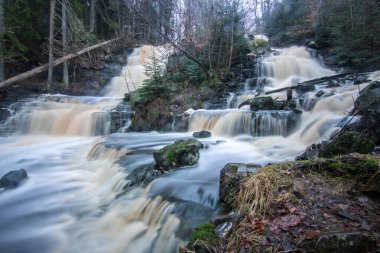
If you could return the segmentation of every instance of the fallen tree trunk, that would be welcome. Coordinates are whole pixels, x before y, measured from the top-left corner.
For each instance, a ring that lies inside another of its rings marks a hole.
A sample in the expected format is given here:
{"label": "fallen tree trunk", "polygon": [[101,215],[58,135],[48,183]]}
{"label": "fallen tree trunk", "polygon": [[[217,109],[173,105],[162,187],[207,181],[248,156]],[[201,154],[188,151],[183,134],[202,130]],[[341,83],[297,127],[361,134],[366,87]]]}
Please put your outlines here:
{"label": "fallen tree trunk", "polygon": [[308,85],[316,84],[320,83],[335,79],[341,77],[347,76],[352,74],[354,73],[343,73],[345,74],[340,74],[314,79],[299,83],[295,85],[285,87],[265,92],[266,95],[283,91],[290,89],[293,89],[299,87],[297,86]]}
{"label": "fallen tree trunk", "polygon": [[[3,88],[9,85],[18,81],[24,80],[30,77],[45,71],[49,69],[49,63],[48,63],[38,67],[8,79],[2,82],[0,82],[0,88]],[[57,59],[53,62],[53,66],[56,66],[64,62],[74,58],[90,51],[100,47],[104,46],[113,42],[121,38],[116,38],[111,40],[105,41],[95,45],[87,47],[76,52],[62,57],[58,59]]]}

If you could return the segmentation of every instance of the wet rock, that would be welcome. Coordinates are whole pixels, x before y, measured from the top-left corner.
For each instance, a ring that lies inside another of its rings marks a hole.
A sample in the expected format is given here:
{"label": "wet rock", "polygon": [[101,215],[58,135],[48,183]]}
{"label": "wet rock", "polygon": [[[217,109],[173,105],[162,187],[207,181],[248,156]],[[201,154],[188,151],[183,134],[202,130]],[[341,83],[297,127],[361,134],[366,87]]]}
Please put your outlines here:
{"label": "wet rock", "polygon": [[326,87],[329,88],[333,88],[340,87],[340,85],[338,81],[336,80],[332,80],[328,81],[328,82]]}
{"label": "wet rock", "polygon": [[185,113],[183,114],[177,114],[173,116],[173,121],[171,127],[172,128],[171,130],[175,132],[186,132],[188,128],[189,116],[189,115]]}
{"label": "wet rock", "polygon": [[302,94],[307,92],[314,91],[315,89],[315,85],[313,84],[305,84],[303,85],[297,85],[295,88],[296,92],[300,94]]}
{"label": "wet rock", "polygon": [[195,139],[189,139],[187,140],[178,140],[173,144],[167,146],[153,153],[154,159],[156,163],[159,170],[162,171],[167,171],[180,168],[186,166],[193,166],[197,164],[199,159],[199,150],[205,146],[203,144]]}
{"label": "wet rock", "polygon": [[338,232],[334,233],[328,234],[318,237],[315,249],[320,253],[352,253],[367,252],[376,245],[367,234],[362,232]]}
{"label": "wet rock", "polygon": [[317,157],[318,157],[320,148],[321,148],[321,144],[313,144],[308,147],[307,148],[303,153],[297,156],[296,156],[295,160],[311,160]]}
{"label": "wet rock", "polygon": [[361,133],[355,132],[346,132],[337,136],[330,142],[325,145],[322,145],[319,155],[321,157],[331,157],[335,155],[339,155],[353,153],[357,153],[366,154],[372,152],[375,148],[375,144],[372,139],[365,135]]}
{"label": "wet rock", "polygon": [[219,238],[227,238],[235,228],[245,217],[246,213],[242,212],[238,213],[232,213],[227,215],[223,215],[214,217],[209,222],[215,226],[215,232]]}
{"label": "wet rock", "polygon": [[227,210],[233,209],[235,204],[234,203],[234,199],[238,192],[243,179],[249,175],[253,174],[258,171],[256,170],[262,166],[255,164],[230,163],[229,163],[224,166],[220,173],[219,196],[220,201],[224,204]]}
{"label": "wet rock", "polygon": [[325,93],[325,92],[321,90],[319,91],[315,94],[317,98],[318,97],[319,98],[323,96]]}
{"label": "wet rock", "polygon": [[211,137],[211,132],[203,130],[204,131],[195,132],[193,133],[193,137],[196,138],[206,138]]}
{"label": "wet rock", "polygon": [[25,169],[19,169],[21,170],[17,170],[11,171],[4,175],[0,180],[0,188],[12,189],[17,187],[24,181],[28,178],[28,177],[27,173]]}
{"label": "wet rock", "polygon": [[354,80],[354,84],[357,85],[358,85],[367,81],[368,81],[368,77],[365,75],[360,75]]}
{"label": "wet rock", "polygon": [[127,182],[123,189],[125,189],[136,186],[139,186],[144,187],[152,181],[161,175],[162,175],[162,172],[156,169],[156,167],[154,163],[146,165],[137,168],[130,173],[128,175],[125,179]]}
{"label": "wet rock", "polygon": [[252,111],[263,110],[273,110],[274,105],[273,98],[269,96],[265,96],[267,97],[261,97],[253,98],[250,102],[250,108]]}

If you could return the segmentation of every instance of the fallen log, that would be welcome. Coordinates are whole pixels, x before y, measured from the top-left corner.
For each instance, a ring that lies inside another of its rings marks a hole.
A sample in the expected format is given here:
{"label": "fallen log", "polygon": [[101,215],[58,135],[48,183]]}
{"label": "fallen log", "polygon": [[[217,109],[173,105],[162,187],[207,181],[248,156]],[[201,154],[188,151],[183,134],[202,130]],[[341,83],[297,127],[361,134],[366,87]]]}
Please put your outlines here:
{"label": "fallen log", "polygon": [[335,79],[341,77],[347,76],[352,74],[354,73],[343,73],[345,74],[340,74],[329,76],[324,77],[310,80],[299,83],[295,85],[285,87],[265,92],[266,95],[283,91],[290,89],[294,89],[300,86],[305,85],[309,85],[316,84],[324,82]]}
{"label": "fallen log", "polygon": [[[0,88],[3,88],[10,85],[11,84],[19,81],[24,80],[30,77],[45,71],[49,68],[49,63],[48,63],[38,67],[10,78],[2,82],[0,82]],[[106,45],[116,41],[117,40],[121,38],[116,38],[114,39],[102,42],[98,44],[87,47],[80,50],[74,53],[69,54],[53,61],[53,66],[56,66],[64,62],[74,58],[90,51],[95,49]]]}

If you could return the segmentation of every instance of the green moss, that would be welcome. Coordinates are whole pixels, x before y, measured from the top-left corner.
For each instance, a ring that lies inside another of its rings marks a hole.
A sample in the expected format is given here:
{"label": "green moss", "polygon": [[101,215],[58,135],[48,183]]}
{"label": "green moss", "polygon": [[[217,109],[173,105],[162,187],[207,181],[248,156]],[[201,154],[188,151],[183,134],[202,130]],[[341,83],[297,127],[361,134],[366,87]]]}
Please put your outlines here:
{"label": "green moss", "polygon": [[199,225],[197,228],[195,228],[191,235],[190,240],[190,242],[194,243],[195,241],[200,240],[205,241],[211,244],[212,245],[217,245],[218,243],[218,238],[216,234],[215,233],[215,226],[209,223]]}
{"label": "green moss", "polygon": [[330,143],[325,146],[321,151],[319,155],[321,157],[331,157],[335,155],[339,155],[353,153],[355,152],[363,154],[367,154],[373,151],[375,147],[374,141],[370,138],[363,134],[355,132],[347,132],[337,137]]}
{"label": "green moss", "polygon": [[174,144],[168,145],[163,148],[159,150],[154,152],[153,156],[160,169],[164,170],[168,170],[177,168],[185,166],[191,166],[196,165],[199,159],[199,149],[203,148],[203,144],[195,139],[190,139],[186,140],[177,140]]}

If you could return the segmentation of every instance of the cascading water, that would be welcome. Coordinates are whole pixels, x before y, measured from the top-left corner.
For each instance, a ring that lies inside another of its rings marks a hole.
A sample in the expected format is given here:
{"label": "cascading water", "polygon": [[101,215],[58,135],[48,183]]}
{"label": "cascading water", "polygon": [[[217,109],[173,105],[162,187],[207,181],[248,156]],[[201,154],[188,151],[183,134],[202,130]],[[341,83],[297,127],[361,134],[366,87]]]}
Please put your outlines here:
{"label": "cascading water", "polygon": [[[291,124],[292,112],[276,111],[258,111],[253,113],[244,106],[240,109],[202,110],[196,111],[191,115],[189,133],[117,133],[109,135],[111,113],[125,92],[139,87],[144,79],[143,66],[152,51],[152,47],[145,46],[134,50],[120,76],[113,79],[108,88],[106,97],[73,97],[61,95],[44,95],[37,99],[17,103],[10,108],[15,114],[2,126],[13,135],[0,137],[1,159],[0,177],[10,170],[26,168],[29,178],[24,184],[14,190],[0,192],[0,252],[134,252],[177,252],[193,227],[218,212],[218,193],[219,171],[228,162],[257,163],[262,164],[293,158],[310,144],[327,137],[337,129],[336,125],[353,106],[353,97],[357,96],[358,86],[346,85],[335,89],[334,95],[320,97],[315,104],[296,119],[297,124]],[[213,131],[213,136],[202,140],[209,148],[201,151],[199,163],[193,168],[186,168],[164,175],[150,182],[141,182],[134,176],[152,164],[154,151],[178,139],[190,138],[193,130],[207,130]],[[263,70],[270,89],[285,86],[293,79],[305,80],[334,73],[322,67],[301,48],[289,48],[278,55],[263,59]],[[309,92],[305,98],[315,99],[315,92]],[[325,94],[331,93],[326,87],[316,88],[326,90]],[[273,94],[274,99],[281,94]]]}

